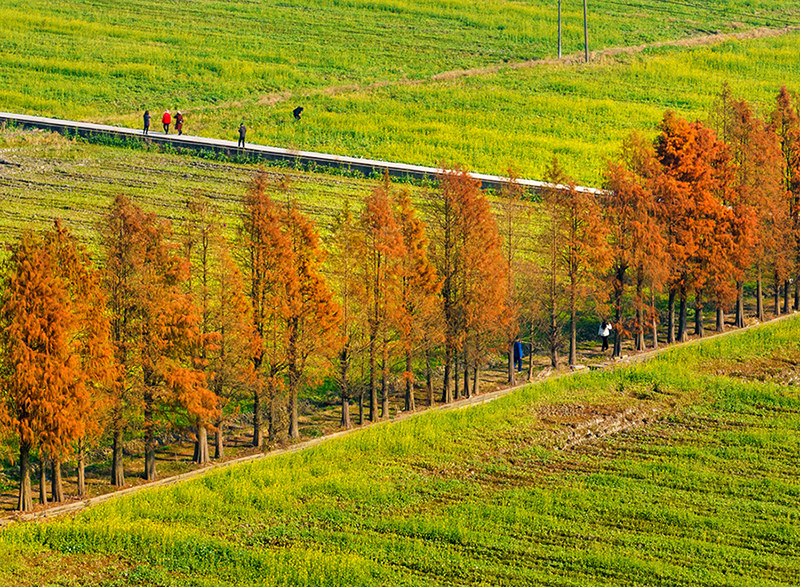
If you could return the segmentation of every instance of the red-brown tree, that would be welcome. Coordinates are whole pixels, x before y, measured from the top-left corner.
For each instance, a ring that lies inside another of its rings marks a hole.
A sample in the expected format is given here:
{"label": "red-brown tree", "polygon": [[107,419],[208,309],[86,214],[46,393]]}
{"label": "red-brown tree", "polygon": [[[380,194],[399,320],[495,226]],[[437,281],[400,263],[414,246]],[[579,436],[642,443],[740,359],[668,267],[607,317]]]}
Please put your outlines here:
{"label": "red-brown tree", "polygon": [[[339,323],[340,351],[333,361],[335,368],[335,377],[339,386],[341,403],[341,427],[347,429],[351,427],[350,412],[350,403],[354,387],[353,367],[356,360],[364,350],[367,329],[365,308],[362,302],[366,297],[365,285],[359,270],[363,258],[361,254],[362,246],[361,233],[349,208],[345,207],[336,217],[331,238],[328,265],[337,302],[341,308],[341,319]],[[359,398],[359,423],[363,423],[363,398],[360,393]]]}
{"label": "red-brown tree", "polygon": [[381,419],[389,416],[389,385],[388,381],[389,357],[389,328],[400,296],[401,284],[397,270],[398,262],[406,253],[401,232],[394,217],[390,192],[390,184],[387,178],[382,185],[375,189],[366,200],[359,222],[362,235],[362,265],[360,270],[365,286],[363,304],[367,310],[368,340],[370,421],[378,420],[377,403],[378,352],[381,354]]}
{"label": "red-brown tree", "polygon": [[[405,388],[405,411],[412,411],[416,409],[414,397],[414,375],[413,364],[416,353],[420,350],[427,350],[427,344],[437,327],[439,282],[435,269],[428,257],[429,243],[423,222],[418,218],[407,190],[398,190],[394,196],[396,222],[399,229],[405,254],[400,257],[396,265],[400,288],[393,317],[393,324],[398,336],[405,360],[405,369],[403,373]],[[427,379],[429,395],[433,395],[429,371]]]}
{"label": "red-brown tree", "polygon": [[480,182],[461,169],[457,168],[440,176],[440,187],[429,200],[431,224],[432,257],[442,283],[441,297],[444,320],[444,342],[445,352],[443,402],[449,402],[460,397],[459,374],[464,374],[464,395],[470,395],[469,376],[472,372],[474,382],[478,382],[480,365],[489,349],[504,345],[502,338],[508,327],[507,291],[508,281],[499,230],[488,201],[481,191]]}
{"label": "red-brown tree", "polygon": [[112,484],[124,483],[121,467],[121,445],[126,406],[141,404],[144,416],[145,478],[151,480],[156,478],[155,455],[156,410],[180,408],[192,417],[198,417],[207,421],[216,414],[216,397],[207,387],[203,373],[196,368],[194,363],[206,341],[200,331],[200,318],[190,296],[182,290],[189,273],[189,265],[179,251],[179,245],[169,242],[171,231],[168,224],[143,211],[123,196],[118,196],[106,219],[103,241],[106,261],[104,276],[112,320],[112,336],[118,361],[122,368],[116,387],[114,411],[114,465],[112,469]]}
{"label": "red-brown tree", "polygon": [[285,207],[282,222],[291,252],[291,264],[287,273],[285,302],[287,322],[286,354],[288,369],[289,413],[289,437],[299,439],[298,410],[298,391],[310,358],[326,355],[330,358],[334,355],[340,342],[337,331],[340,318],[340,308],[335,301],[321,270],[324,258],[316,229],[310,220],[300,211],[296,202],[290,200]]}
{"label": "red-brown tree", "polygon": [[[96,273],[92,270],[87,255],[59,223],[44,239],[27,232],[12,250],[0,303],[0,349],[2,356],[0,388],[3,394],[2,421],[17,433],[20,443],[20,487],[18,509],[25,511],[32,509],[32,496],[30,480],[30,455],[34,448],[49,456],[54,465],[53,499],[63,501],[60,462],[70,453],[74,443],[83,438],[98,416],[93,400],[93,388],[102,385],[113,369],[108,341],[108,324],[101,313],[92,314],[90,304],[102,302]],[[46,492],[43,474],[40,479],[40,495],[45,502]]]}
{"label": "red-brown tree", "polygon": [[269,195],[271,187],[267,176],[259,173],[244,198],[243,223],[241,237],[247,275],[248,292],[253,313],[253,329],[256,342],[252,360],[256,379],[253,388],[254,413],[253,418],[253,445],[259,447],[263,441],[262,415],[264,398],[269,402],[269,439],[274,440],[282,426],[281,412],[283,385],[282,374],[287,367],[286,346],[288,311],[285,301],[286,288],[285,283],[291,270],[292,254],[290,243],[281,226],[281,211]]}

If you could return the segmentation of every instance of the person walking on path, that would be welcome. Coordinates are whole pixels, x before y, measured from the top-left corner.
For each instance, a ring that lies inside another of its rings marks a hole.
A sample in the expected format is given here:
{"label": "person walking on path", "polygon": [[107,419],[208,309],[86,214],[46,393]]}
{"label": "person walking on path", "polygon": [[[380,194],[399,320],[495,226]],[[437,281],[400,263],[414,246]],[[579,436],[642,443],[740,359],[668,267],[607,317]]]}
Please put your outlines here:
{"label": "person walking on path", "polygon": [[165,134],[169,134],[169,127],[172,121],[172,118],[170,113],[169,110],[166,110],[163,115],[162,118],[162,122],[164,129]]}
{"label": "person walking on path", "polygon": [[149,131],[151,116],[149,110],[144,111],[143,120],[143,135],[148,135]]}
{"label": "person walking on path", "polygon": [[610,323],[605,320],[603,320],[600,326],[598,333],[602,341],[602,347],[601,352],[605,351],[609,348],[608,341],[610,335],[613,329]]}
{"label": "person walking on path", "polygon": [[179,135],[182,135],[182,130],[183,126],[184,118],[181,112],[179,110],[176,112],[175,121],[175,130],[177,130]]}
{"label": "person walking on path", "polygon": [[239,134],[239,138],[238,142],[237,147],[244,149],[245,145],[245,142],[246,128],[243,122],[240,125],[238,130]]}
{"label": "person walking on path", "polygon": [[519,374],[522,370],[522,359],[524,355],[521,342],[518,336],[514,339],[513,348],[513,354],[514,366]]}

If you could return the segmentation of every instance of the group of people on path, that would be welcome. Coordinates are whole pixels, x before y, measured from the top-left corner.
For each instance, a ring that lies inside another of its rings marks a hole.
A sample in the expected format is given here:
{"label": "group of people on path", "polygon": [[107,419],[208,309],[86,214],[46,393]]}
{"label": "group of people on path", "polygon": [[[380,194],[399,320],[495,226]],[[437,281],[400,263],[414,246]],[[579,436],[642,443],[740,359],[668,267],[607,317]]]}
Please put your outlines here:
{"label": "group of people on path", "polygon": [[[165,134],[169,134],[169,128],[173,121],[173,117],[168,109],[162,114],[162,122]],[[182,131],[184,122],[184,117],[179,109],[174,116],[175,129],[178,133],[178,135],[182,135]],[[143,134],[148,136],[150,127],[151,117],[150,110],[145,110],[143,117]]]}
{"label": "group of people on path", "polygon": [[[170,126],[173,122],[173,117],[168,109],[162,114],[162,122],[165,135],[169,133]],[[182,131],[184,122],[184,117],[179,109],[174,116],[175,129],[178,133],[178,135],[182,135]],[[242,149],[245,147],[246,127],[243,121],[239,126],[238,131],[239,136],[237,146]],[[151,119],[152,118],[149,110],[145,110],[143,117],[143,135],[149,135]],[[304,107],[297,107],[292,112],[295,119],[300,120]]]}

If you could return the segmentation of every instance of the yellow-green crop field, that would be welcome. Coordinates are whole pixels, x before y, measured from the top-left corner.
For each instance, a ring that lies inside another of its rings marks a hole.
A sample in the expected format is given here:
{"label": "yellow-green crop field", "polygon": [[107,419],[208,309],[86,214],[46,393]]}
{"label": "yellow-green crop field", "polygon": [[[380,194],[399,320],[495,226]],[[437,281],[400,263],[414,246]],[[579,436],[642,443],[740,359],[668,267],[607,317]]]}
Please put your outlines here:
{"label": "yellow-green crop field", "polygon": [[[122,193],[146,210],[170,221],[174,231],[179,232],[187,216],[187,200],[200,198],[214,206],[224,218],[229,236],[234,237],[240,225],[241,202],[255,174],[263,171],[275,179],[288,178],[289,190],[286,196],[297,200],[305,212],[310,215],[323,235],[327,234],[336,214],[347,205],[353,212],[360,211],[364,198],[380,184],[380,180],[342,175],[306,172],[286,167],[272,167],[199,158],[195,156],[165,152],[157,148],[141,149],[97,145],[47,132],[8,130],[0,131],[0,246],[12,244],[25,230],[44,231],[51,227],[55,219],[60,220],[92,250],[98,243],[100,226],[116,195]],[[425,191],[420,187],[404,185],[417,200]]]}
{"label": "yellow-green crop field", "polygon": [[[800,572],[800,395],[796,384],[800,379],[800,318],[792,318],[668,351],[644,364],[562,378],[525,388],[488,404],[463,410],[428,412],[409,420],[372,426],[301,452],[216,471],[177,486],[145,490],[54,522],[12,524],[0,532],[0,585],[346,586],[372,585],[601,586],[795,586]],[[625,413],[641,424],[603,437],[602,422],[627,421]]]}
{"label": "yellow-green crop field", "polygon": [[[555,154],[582,183],[598,184],[602,162],[632,129],[652,131],[666,107],[702,119],[724,80],[736,91],[766,109],[780,85],[794,86],[800,66],[796,57],[800,36],[785,27],[800,26],[800,6],[783,0],[722,0],[711,4],[654,0],[589,0],[591,49],[650,45],[636,54],[598,57],[589,65],[545,63],[523,68],[510,67],[526,61],[553,59],[556,51],[556,3],[548,1],[384,0],[209,1],[186,3],[153,0],[97,1],[10,0],[0,7],[3,34],[0,38],[0,110],[137,126],[146,107],[154,114],[153,128],[163,108],[184,111],[187,133],[234,139],[241,120],[249,125],[248,140],[259,143],[432,165],[457,161],[476,171],[501,173],[511,164],[527,177],[540,177],[544,166]],[[564,0],[564,54],[573,55],[582,49],[582,2]],[[717,33],[745,33],[766,27],[781,36],[735,40],[694,47],[657,45]],[[290,112],[298,104],[306,108],[302,121],[293,121]]]}

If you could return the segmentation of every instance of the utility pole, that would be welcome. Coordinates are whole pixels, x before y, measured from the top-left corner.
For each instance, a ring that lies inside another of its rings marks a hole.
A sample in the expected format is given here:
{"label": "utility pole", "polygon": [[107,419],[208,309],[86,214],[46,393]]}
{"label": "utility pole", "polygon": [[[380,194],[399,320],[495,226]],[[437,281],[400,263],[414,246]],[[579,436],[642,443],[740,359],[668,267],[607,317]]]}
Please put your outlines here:
{"label": "utility pole", "polygon": [[588,64],[589,60],[588,30],[587,9],[587,0],[583,0],[584,27],[585,51],[585,62]]}
{"label": "utility pole", "polygon": [[562,56],[562,9],[561,11],[562,4],[562,0],[558,0],[558,58],[560,59]]}

